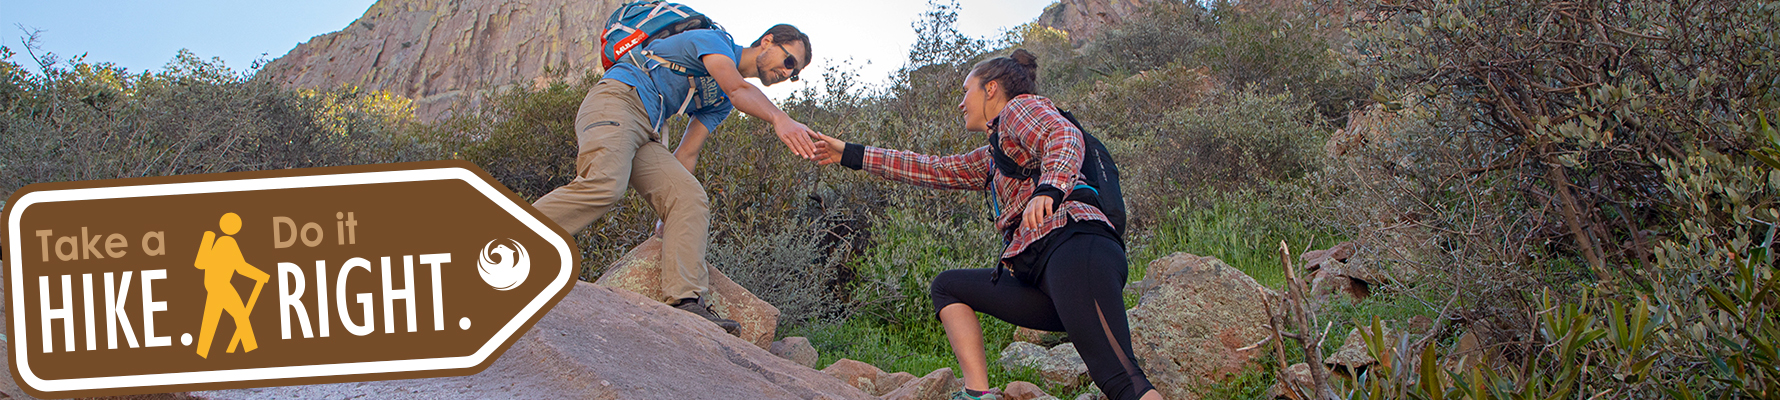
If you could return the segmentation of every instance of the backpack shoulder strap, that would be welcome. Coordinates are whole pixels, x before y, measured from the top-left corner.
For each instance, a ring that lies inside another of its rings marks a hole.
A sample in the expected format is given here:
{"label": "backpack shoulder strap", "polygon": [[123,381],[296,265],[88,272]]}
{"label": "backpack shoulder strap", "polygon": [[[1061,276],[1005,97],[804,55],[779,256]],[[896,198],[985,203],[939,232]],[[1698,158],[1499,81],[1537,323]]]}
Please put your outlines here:
{"label": "backpack shoulder strap", "polygon": [[1059,114],[1065,118],[1069,123],[1080,131],[1085,136],[1087,135],[1087,131],[1078,120],[1074,117],[1072,113],[1068,111],[1059,109]]}
{"label": "backpack shoulder strap", "polygon": [[994,165],[1001,174],[1010,178],[1021,180],[1027,180],[1036,177],[1040,172],[1038,168],[1027,168],[1019,164],[1004,152],[1000,145],[1000,138],[998,132],[992,132],[989,138],[989,146]]}
{"label": "backpack shoulder strap", "polygon": [[[1027,168],[1014,161],[1001,147],[998,132],[992,132],[989,138],[991,153],[996,168],[1006,177],[1023,180],[1035,178],[1040,172],[1038,168]],[[1058,111],[1070,124],[1078,129],[1084,135],[1084,146],[1089,138],[1086,131],[1074,116],[1068,111],[1059,109]]]}

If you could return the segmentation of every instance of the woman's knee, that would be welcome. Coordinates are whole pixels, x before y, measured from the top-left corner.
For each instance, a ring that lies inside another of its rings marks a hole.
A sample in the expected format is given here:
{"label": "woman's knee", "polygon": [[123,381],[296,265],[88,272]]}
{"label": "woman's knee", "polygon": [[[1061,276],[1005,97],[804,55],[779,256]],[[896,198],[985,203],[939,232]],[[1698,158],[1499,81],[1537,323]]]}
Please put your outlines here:
{"label": "woman's knee", "polygon": [[929,291],[931,296],[938,297],[954,297],[950,287],[964,277],[967,273],[963,270],[947,270],[940,273],[934,277],[930,284]]}

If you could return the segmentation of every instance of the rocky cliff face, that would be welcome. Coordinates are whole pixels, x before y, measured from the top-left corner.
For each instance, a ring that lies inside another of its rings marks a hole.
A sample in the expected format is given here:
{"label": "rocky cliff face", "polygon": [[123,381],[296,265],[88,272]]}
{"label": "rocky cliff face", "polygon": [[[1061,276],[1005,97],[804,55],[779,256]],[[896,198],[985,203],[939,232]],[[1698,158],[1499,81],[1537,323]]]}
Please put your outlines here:
{"label": "rocky cliff face", "polygon": [[313,38],[265,67],[257,76],[288,88],[326,88],[350,84],[371,90],[385,90],[414,100],[416,115],[423,121],[437,120],[479,105],[487,95],[506,86],[539,82],[552,70],[572,77],[599,66],[596,48],[601,23],[623,0],[568,1],[564,0],[380,0],[360,18],[342,30]]}
{"label": "rocky cliff face", "polygon": [[1072,45],[1079,47],[1091,41],[1107,28],[1122,22],[1142,12],[1150,4],[1174,0],[1061,0],[1046,8],[1036,23],[1068,32]]}

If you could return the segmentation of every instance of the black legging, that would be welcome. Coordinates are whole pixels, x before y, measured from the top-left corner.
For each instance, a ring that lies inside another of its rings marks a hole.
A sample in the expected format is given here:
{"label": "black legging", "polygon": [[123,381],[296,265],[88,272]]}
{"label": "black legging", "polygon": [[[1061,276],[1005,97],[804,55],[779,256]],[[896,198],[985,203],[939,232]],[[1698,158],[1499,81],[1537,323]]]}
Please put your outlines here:
{"label": "black legging", "polygon": [[1080,233],[1071,235],[1053,249],[1036,286],[1004,275],[992,282],[993,268],[947,270],[935,277],[930,288],[936,312],[953,303],[963,303],[976,311],[985,313],[1018,326],[1047,331],[1064,331],[1076,346],[1097,386],[1112,400],[1137,399],[1153,387],[1137,365],[1131,349],[1129,328],[1123,306],[1122,289],[1128,273],[1124,250],[1115,239],[1100,235]]}

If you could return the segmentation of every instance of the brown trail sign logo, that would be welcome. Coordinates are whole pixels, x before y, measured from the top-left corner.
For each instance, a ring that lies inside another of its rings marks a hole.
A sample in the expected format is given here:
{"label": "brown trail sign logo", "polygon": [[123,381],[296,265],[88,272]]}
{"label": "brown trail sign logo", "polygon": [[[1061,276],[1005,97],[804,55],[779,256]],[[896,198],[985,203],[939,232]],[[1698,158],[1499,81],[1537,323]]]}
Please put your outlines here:
{"label": "brown trail sign logo", "polygon": [[30,185],[15,193],[6,205],[5,254],[7,358],[16,380],[33,397],[71,397],[465,375],[483,370],[570,290],[579,258],[568,235],[473,165],[462,161],[433,162]]}

